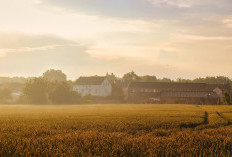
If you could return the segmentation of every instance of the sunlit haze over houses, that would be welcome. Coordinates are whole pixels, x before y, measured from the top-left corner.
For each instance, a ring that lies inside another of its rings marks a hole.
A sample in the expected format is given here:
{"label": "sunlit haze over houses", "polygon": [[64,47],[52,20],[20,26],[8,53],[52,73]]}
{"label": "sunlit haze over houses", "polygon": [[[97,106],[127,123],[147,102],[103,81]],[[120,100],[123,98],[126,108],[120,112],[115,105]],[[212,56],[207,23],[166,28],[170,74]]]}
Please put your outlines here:
{"label": "sunlit haze over houses", "polygon": [[0,0],[0,76],[40,76],[46,69],[60,69],[67,74],[69,79],[75,79],[80,76],[99,75],[104,75],[108,72],[114,72],[118,77],[132,70],[141,75],[155,75],[158,77],[167,77],[175,79],[179,77],[186,78],[191,78],[222,75],[232,78],[232,1],[230,0],[114,0]]}

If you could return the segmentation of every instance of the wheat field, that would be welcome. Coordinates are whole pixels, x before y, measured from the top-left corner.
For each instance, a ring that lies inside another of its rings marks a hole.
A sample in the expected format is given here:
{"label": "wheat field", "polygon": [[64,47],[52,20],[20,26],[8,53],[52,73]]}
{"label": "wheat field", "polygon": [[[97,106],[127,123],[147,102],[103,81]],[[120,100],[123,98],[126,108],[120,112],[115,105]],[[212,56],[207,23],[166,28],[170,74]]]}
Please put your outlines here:
{"label": "wheat field", "polygon": [[232,106],[211,106],[189,105],[165,105],[119,104],[107,104],[105,105],[49,105],[4,105],[0,106],[0,156],[232,156]]}

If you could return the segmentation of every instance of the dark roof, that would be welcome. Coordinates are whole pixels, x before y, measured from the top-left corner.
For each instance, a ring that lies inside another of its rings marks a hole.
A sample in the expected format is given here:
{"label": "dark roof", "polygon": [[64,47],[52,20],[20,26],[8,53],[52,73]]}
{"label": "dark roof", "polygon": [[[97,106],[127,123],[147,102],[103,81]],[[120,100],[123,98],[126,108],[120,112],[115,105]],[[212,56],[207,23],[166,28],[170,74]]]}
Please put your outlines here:
{"label": "dark roof", "polygon": [[224,85],[215,85],[202,83],[183,83],[165,82],[131,82],[129,86],[129,88],[141,88],[152,89],[168,91],[213,91],[216,87],[223,88],[221,87],[225,88]]}
{"label": "dark roof", "polygon": [[131,81],[120,80],[116,80],[116,84],[120,86],[122,88],[128,88],[129,85]]}
{"label": "dark roof", "polygon": [[80,77],[80,78],[76,80],[75,85],[101,85],[106,78],[107,77],[103,77],[95,76],[93,77]]}
{"label": "dark roof", "polygon": [[216,98],[218,97],[216,93],[214,92],[162,92],[161,95],[161,97],[179,98]]}

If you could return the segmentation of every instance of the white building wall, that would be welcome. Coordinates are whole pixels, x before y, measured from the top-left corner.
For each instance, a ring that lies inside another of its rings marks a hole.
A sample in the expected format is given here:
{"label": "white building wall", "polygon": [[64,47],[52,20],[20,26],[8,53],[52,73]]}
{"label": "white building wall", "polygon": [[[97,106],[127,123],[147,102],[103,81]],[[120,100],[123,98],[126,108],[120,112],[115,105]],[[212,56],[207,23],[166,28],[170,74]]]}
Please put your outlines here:
{"label": "white building wall", "polygon": [[73,90],[78,92],[79,93],[83,96],[90,95],[98,97],[106,97],[111,95],[112,93],[112,86],[108,80],[106,78],[101,85],[74,85]]}

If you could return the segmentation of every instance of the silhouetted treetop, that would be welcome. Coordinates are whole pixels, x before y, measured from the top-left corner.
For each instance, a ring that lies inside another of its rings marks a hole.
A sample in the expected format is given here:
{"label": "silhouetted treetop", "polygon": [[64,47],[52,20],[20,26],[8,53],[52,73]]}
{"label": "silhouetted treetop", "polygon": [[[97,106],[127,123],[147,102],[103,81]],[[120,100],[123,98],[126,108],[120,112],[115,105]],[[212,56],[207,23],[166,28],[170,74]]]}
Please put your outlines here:
{"label": "silhouetted treetop", "polygon": [[58,81],[56,82],[63,82],[67,80],[67,76],[60,70],[49,69],[51,70],[47,70],[44,74],[43,72],[43,77],[47,79],[49,81],[54,82]]}

